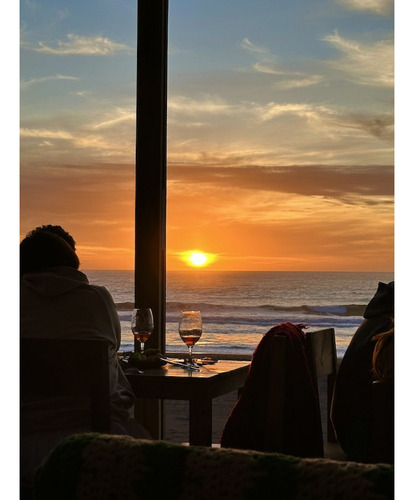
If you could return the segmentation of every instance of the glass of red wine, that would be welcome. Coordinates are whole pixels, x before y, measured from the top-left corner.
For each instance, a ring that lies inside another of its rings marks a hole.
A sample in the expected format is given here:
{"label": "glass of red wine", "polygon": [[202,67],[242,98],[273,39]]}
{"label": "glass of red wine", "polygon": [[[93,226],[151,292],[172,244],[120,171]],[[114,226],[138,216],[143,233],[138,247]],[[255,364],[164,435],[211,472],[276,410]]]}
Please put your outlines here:
{"label": "glass of red wine", "polygon": [[200,339],[202,332],[202,326],[201,311],[182,311],[179,322],[179,334],[184,343],[187,345],[189,353],[189,363],[193,365],[192,354],[192,349],[196,342]]}
{"label": "glass of red wine", "polygon": [[153,316],[151,308],[138,308],[133,310],[131,324],[131,328],[134,336],[136,340],[140,342],[140,352],[143,353],[144,349],[145,343],[153,332],[154,326]]}

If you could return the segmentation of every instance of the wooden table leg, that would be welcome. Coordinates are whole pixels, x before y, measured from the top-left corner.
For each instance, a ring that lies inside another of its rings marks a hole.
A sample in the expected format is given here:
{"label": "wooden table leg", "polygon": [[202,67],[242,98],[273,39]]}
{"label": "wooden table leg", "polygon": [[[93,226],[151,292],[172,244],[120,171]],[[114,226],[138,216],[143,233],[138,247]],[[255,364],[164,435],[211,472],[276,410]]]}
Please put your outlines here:
{"label": "wooden table leg", "polygon": [[190,444],[194,445],[211,446],[212,440],[212,398],[198,397],[190,399],[189,424],[190,430],[189,434]]}
{"label": "wooden table leg", "polygon": [[164,403],[162,400],[152,399],[137,399],[135,403],[134,414],[136,421],[145,427],[149,432],[152,438],[157,440],[163,438],[163,434],[164,424],[163,420],[164,416]]}

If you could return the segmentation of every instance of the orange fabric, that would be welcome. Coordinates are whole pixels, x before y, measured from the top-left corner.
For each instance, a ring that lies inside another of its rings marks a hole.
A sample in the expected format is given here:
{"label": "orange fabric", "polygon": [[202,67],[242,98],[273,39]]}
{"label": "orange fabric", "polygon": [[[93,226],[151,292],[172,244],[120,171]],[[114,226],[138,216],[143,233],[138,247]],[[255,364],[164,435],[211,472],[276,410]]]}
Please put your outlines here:
{"label": "orange fabric", "polygon": [[[231,413],[226,424],[221,437],[221,446],[226,447],[264,451],[276,451],[302,457],[323,457],[323,444],[322,429],[318,398],[313,384],[305,346],[306,338],[300,327],[291,323],[281,323],[270,329],[263,337],[255,350],[243,392]],[[285,412],[282,450],[269,449],[265,428],[265,419],[268,402],[269,387],[272,382],[269,375],[271,363],[275,361],[271,358],[271,340],[276,335],[283,335],[287,338],[286,387]]]}

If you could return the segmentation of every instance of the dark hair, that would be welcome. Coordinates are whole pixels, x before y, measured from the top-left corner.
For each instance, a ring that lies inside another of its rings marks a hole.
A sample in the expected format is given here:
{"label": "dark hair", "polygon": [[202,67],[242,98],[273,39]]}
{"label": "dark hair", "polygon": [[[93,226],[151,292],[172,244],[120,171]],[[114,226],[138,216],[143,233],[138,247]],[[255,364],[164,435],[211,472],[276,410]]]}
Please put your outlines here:
{"label": "dark hair", "polygon": [[44,232],[52,233],[57,235],[64,239],[71,247],[74,250],[76,250],[75,245],[75,241],[73,237],[59,225],[52,225],[44,225],[37,227],[26,235],[26,237],[30,237],[37,233]]}
{"label": "dark hair", "polygon": [[79,259],[71,245],[64,239],[55,233],[43,230],[41,231],[33,231],[24,238],[20,244],[20,271],[21,275],[29,272],[40,271],[51,267],[62,266],[67,266],[75,269],[79,269]]}

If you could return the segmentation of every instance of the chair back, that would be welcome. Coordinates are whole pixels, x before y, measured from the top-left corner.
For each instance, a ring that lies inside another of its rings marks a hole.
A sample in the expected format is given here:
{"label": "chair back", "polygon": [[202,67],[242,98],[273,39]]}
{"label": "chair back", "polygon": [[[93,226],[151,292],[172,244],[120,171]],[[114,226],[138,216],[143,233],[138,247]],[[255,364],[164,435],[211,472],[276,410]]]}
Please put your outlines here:
{"label": "chair back", "polygon": [[[20,393],[21,407],[35,403],[37,408],[41,408],[43,403],[47,406],[53,400],[54,408],[58,408],[60,402],[68,401],[68,398],[84,398],[90,401],[90,425],[92,431],[110,433],[109,381],[108,348],[107,341],[99,340],[22,338],[20,342]],[[21,429],[23,433],[31,431],[30,422],[21,418]]]}
{"label": "chair back", "polygon": [[320,411],[316,393],[313,389],[313,378],[309,367],[303,332],[298,325],[284,323],[275,326],[267,332],[259,343],[252,357],[252,363],[246,381],[243,392],[232,411],[225,425],[221,438],[221,447],[248,449],[285,453],[291,455],[313,457],[323,456],[323,444]]}
{"label": "chair back", "polygon": [[318,392],[318,400],[320,401],[318,382],[322,377],[326,377],[327,391],[327,407],[326,411],[327,433],[327,442],[336,443],[337,441],[333,425],[330,416],[330,412],[337,371],[337,357],[335,337],[335,331],[333,327],[321,330],[306,332],[306,341],[309,361],[316,391]]}

